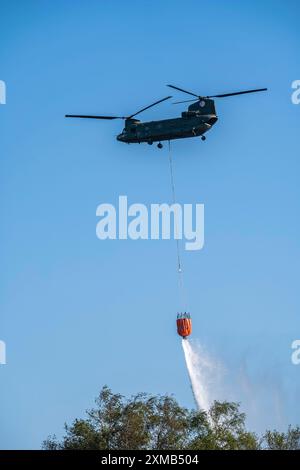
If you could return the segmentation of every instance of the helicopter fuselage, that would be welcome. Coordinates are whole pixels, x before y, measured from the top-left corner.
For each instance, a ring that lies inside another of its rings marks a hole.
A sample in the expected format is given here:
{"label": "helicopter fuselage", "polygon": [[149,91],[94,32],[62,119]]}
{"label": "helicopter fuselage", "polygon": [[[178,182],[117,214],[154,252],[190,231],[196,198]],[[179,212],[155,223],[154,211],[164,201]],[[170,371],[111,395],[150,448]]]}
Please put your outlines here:
{"label": "helicopter fuselage", "polygon": [[117,136],[117,140],[126,143],[137,143],[146,142],[150,144],[154,142],[200,136],[207,132],[215,124],[218,119],[215,114],[201,114],[197,112],[191,112],[187,111],[182,113],[182,117],[155,121],[144,122],[134,119],[127,119],[122,133]]}

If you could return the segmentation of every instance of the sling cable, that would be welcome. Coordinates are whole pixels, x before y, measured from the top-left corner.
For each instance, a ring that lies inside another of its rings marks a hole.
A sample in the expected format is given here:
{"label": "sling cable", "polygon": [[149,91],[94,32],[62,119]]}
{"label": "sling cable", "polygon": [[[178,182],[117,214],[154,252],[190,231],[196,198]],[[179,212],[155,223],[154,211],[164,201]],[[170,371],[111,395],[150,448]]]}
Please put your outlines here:
{"label": "sling cable", "polygon": [[[179,241],[178,236],[179,231],[178,230],[176,214],[174,214],[174,228],[176,244],[177,260],[178,285],[179,289],[179,294],[183,308],[183,312],[177,314],[177,318],[176,322],[177,326],[177,332],[184,340],[191,334],[192,330],[192,326],[190,313],[186,312],[187,308],[186,295],[183,282],[183,273],[181,257]],[[170,177],[171,181],[172,201],[174,206],[176,203],[176,196],[174,179],[173,166],[173,162],[170,141],[169,142],[168,149],[169,159]]]}

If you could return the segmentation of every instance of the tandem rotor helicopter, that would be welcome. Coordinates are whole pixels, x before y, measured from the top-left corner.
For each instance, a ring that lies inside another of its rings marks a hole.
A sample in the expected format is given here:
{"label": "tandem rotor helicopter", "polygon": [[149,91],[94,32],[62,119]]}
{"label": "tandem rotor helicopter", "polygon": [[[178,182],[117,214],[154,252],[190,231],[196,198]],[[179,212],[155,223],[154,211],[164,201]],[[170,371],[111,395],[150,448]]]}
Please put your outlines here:
{"label": "tandem rotor helicopter", "polygon": [[205,96],[199,95],[173,85],[167,85],[168,87],[190,95],[195,97],[193,99],[177,102],[173,104],[189,102],[193,102],[193,104],[189,105],[187,110],[181,113],[181,117],[156,121],[142,122],[136,118],[137,115],[158,104],[173,97],[168,96],[145,107],[134,113],[129,116],[114,116],[92,115],[66,115],[65,117],[77,118],[100,119],[112,120],[115,119],[121,119],[125,120],[125,126],[122,132],[116,138],[118,141],[126,143],[140,143],[144,142],[150,145],[154,142],[158,142],[157,147],[161,149],[163,146],[161,141],[167,141],[184,138],[201,136],[202,141],[206,139],[205,133],[212,128],[218,119],[213,98],[221,98],[257,92],[266,91],[267,88],[254,89],[236,92]]}

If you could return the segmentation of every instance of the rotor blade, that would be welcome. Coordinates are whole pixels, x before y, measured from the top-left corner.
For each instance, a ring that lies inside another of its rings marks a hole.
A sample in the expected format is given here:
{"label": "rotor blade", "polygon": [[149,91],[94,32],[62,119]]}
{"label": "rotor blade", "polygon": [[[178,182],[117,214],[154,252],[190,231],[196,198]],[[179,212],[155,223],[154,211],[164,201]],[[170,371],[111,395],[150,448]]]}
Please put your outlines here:
{"label": "rotor blade", "polygon": [[190,102],[195,102],[199,100],[198,97],[197,99],[193,99],[189,100],[180,101],[172,103],[173,104],[178,104]]}
{"label": "rotor blade", "polygon": [[105,119],[109,120],[116,119],[125,119],[125,117],[115,116],[104,116],[86,115],[65,115],[65,117],[80,118],[98,119]]}
{"label": "rotor blade", "polygon": [[198,98],[199,98],[199,95],[196,94],[192,92],[190,92],[181,88],[168,84],[167,86],[180,91],[186,93],[190,95],[195,96]]}
{"label": "rotor blade", "polygon": [[214,95],[206,96],[206,98],[220,98],[232,96],[244,94],[257,92],[266,91],[267,91],[267,88],[262,88],[260,89],[255,89],[243,91],[237,92],[229,93]]}
{"label": "rotor blade", "polygon": [[168,96],[151,104],[145,107],[133,114],[127,117],[127,119],[130,119],[138,114],[139,114],[144,111],[162,102],[171,98],[172,98],[172,96]]}

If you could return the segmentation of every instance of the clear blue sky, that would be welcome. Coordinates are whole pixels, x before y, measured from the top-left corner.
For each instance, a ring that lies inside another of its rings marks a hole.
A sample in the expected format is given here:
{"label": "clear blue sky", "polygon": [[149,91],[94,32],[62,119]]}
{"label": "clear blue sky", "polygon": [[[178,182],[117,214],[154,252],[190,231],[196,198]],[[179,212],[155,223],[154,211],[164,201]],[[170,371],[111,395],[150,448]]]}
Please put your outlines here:
{"label": "clear blue sky", "polygon": [[[209,352],[223,363],[233,384],[241,372],[243,384],[228,391],[228,398],[241,400],[253,429],[299,423],[300,366],[292,366],[290,343],[299,337],[300,186],[299,131],[300,107],[291,104],[291,82],[299,78],[299,1],[291,1],[133,1],[1,1],[0,55],[0,78],[7,84],[7,104],[0,107],[0,208],[1,220],[0,243],[0,338],[7,343],[7,366],[0,366],[0,448],[38,448],[50,432],[61,436],[64,422],[83,415],[104,383],[126,396],[138,392],[173,393],[183,406],[194,406],[180,343],[173,326],[178,306],[175,241],[99,241],[95,235],[97,205],[102,202],[116,203],[120,194],[128,195],[129,202],[151,203],[171,201],[167,151],[144,145],[125,145],[113,139],[123,126],[120,121],[64,120],[64,113],[107,113],[128,114],[170,93],[164,84],[171,83],[205,94],[268,86],[269,92],[217,101],[219,120],[205,141],[190,139],[174,142],[174,171],[179,202],[205,204],[205,248],[199,252],[184,252],[185,281],[194,328],[193,337],[203,343]],[[178,116],[185,106],[165,103],[144,113],[143,120]]]}

